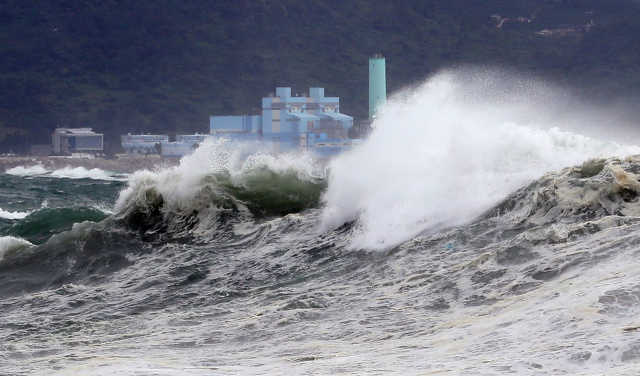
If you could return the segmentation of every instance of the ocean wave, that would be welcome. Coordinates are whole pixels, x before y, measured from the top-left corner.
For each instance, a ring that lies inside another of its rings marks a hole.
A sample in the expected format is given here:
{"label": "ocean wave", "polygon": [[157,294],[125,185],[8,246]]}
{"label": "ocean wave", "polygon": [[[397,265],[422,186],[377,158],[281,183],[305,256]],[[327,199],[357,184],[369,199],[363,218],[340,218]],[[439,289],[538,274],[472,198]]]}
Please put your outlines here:
{"label": "ocean wave", "polygon": [[40,244],[48,240],[51,236],[71,229],[76,223],[87,222],[99,222],[109,217],[108,214],[94,207],[84,207],[68,207],[58,208],[44,207],[34,211],[14,223],[5,231],[7,235],[23,238],[35,244]]}
{"label": "ocean wave", "polygon": [[[244,155],[242,145],[230,145],[220,141],[207,141],[192,154],[182,159],[180,165],[168,169],[153,171],[144,170],[136,172],[131,178],[128,186],[119,196],[114,211],[128,220],[147,229],[160,227],[173,231],[183,231],[197,228],[199,233],[223,224],[227,219],[237,217],[239,221],[250,217],[275,216],[298,212],[318,205],[321,193],[326,187],[324,172],[311,157],[304,155],[288,155],[274,156],[263,154]],[[221,221],[221,216],[225,216],[225,220]]]}
{"label": "ocean wave", "polygon": [[33,244],[23,239],[15,237],[9,236],[2,236],[0,239],[0,259],[7,255],[29,248],[33,246]]}
{"label": "ocean wave", "polygon": [[426,231],[434,232],[445,228],[469,223],[513,192],[548,172],[580,164],[591,158],[622,156],[640,153],[640,148],[602,141],[557,129],[550,113],[559,94],[543,84],[523,79],[505,81],[497,74],[476,72],[470,78],[459,72],[445,72],[433,78],[420,88],[403,94],[390,101],[375,124],[374,132],[361,147],[334,159],[331,164],[328,188],[322,199],[325,205],[322,228],[327,231],[351,221],[358,222],[352,241],[352,248],[385,249],[398,245]]}
{"label": "ocean wave", "polygon": [[514,193],[486,213],[483,218],[502,218],[525,229],[542,227],[547,234],[549,225],[560,224],[566,225],[564,235],[559,235],[558,227],[553,227],[555,233],[542,238],[546,240],[555,235],[556,240],[569,236],[573,229],[581,232],[589,227],[586,231],[594,232],[605,226],[614,225],[618,222],[625,224],[640,218],[640,156],[629,156],[625,158],[596,159],[590,160],[582,165],[547,174]]}

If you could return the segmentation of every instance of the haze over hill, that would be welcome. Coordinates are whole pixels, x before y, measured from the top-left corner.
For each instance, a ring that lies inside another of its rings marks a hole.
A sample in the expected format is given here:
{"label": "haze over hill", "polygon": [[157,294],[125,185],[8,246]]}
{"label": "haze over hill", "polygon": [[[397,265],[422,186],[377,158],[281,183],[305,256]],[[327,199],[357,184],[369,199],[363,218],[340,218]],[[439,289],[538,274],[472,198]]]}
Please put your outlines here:
{"label": "haze over hill", "polygon": [[634,0],[440,0],[350,0],[314,0],[303,2],[292,0],[146,1],[91,0],[79,3],[63,0],[29,2],[8,0],[0,2],[0,152],[23,150],[31,143],[48,143],[55,126],[88,126],[105,134],[105,146],[113,152],[119,145],[119,135],[128,132],[207,132],[209,115],[259,114],[260,98],[280,86],[291,86],[296,93],[306,92],[309,86],[325,86],[327,94],[341,97],[341,111],[360,119],[367,117],[367,57],[380,52],[387,58],[388,90],[392,92],[420,81],[441,68],[459,64],[495,65],[513,68],[558,82],[576,95],[595,102],[632,101],[640,95],[640,5]]}

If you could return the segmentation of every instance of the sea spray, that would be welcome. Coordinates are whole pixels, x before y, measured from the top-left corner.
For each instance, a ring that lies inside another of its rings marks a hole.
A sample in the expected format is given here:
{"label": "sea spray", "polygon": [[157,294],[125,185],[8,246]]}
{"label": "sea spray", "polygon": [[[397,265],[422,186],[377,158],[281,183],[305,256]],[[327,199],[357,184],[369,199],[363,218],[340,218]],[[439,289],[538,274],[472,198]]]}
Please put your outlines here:
{"label": "sea spray", "polygon": [[640,153],[640,148],[600,141],[577,134],[562,131],[555,127],[551,115],[559,110],[554,101],[557,94],[548,87],[534,81],[506,79],[491,72],[475,72],[471,76],[465,72],[448,71],[435,76],[419,88],[392,98],[374,125],[375,129],[367,141],[359,148],[336,158],[330,165],[329,186],[322,199],[325,204],[322,227],[326,231],[350,221],[358,221],[351,244],[353,248],[382,249],[392,247],[410,239],[425,231],[431,232],[468,223],[512,192],[547,172],[582,163],[590,158],[616,156]]}

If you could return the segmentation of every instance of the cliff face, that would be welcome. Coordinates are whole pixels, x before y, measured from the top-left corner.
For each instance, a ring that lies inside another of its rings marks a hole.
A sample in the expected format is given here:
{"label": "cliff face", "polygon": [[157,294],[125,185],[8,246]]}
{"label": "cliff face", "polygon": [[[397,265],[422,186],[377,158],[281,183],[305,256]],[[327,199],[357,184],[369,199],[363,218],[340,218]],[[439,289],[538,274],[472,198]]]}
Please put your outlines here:
{"label": "cliff face", "polygon": [[[209,115],[259,113],[260,98],[280,86],[292,86],[294,92],[305,93],[309,86],[325,86],[327,94],[341,97],[341,111],[362,119],[367,117],[367,58],[376,52],[387,56],[388,87],[390,92],[420,80],[442,67],[463,63],[503,65],[538,74],[577,88],[577,92],[601,98],[637,94],[640,89],[640,11],[637,1],[568,0],[564,1],[530,0],[396,0],[309,0],[235,0],[205,1],[141,0],[134,3],[115,0],[25,2],[20,0],[7,0],[0,3],[0,152],[25,151],[29,144],[50,143],[50,134],[56,126],[88,126],[105,134],[105,147],[115,152],[120,144],[119,134],[146,132],[207,132]],[[546,37],[537,33],[544,29],[566,31]]]}

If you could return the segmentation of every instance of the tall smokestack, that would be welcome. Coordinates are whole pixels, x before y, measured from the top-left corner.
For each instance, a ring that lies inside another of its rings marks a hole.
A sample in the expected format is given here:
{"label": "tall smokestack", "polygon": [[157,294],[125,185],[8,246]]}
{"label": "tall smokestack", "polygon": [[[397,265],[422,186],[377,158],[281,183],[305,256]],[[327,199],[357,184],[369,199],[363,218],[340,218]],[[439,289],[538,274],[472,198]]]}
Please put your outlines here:
{"label": "tall smokestack", "polygon": [[378,112],[386,103],[386,86],[385,63],[385,59],[380,54],[376,54],[369,59],[369,119],[374,120],[377,118]]}

